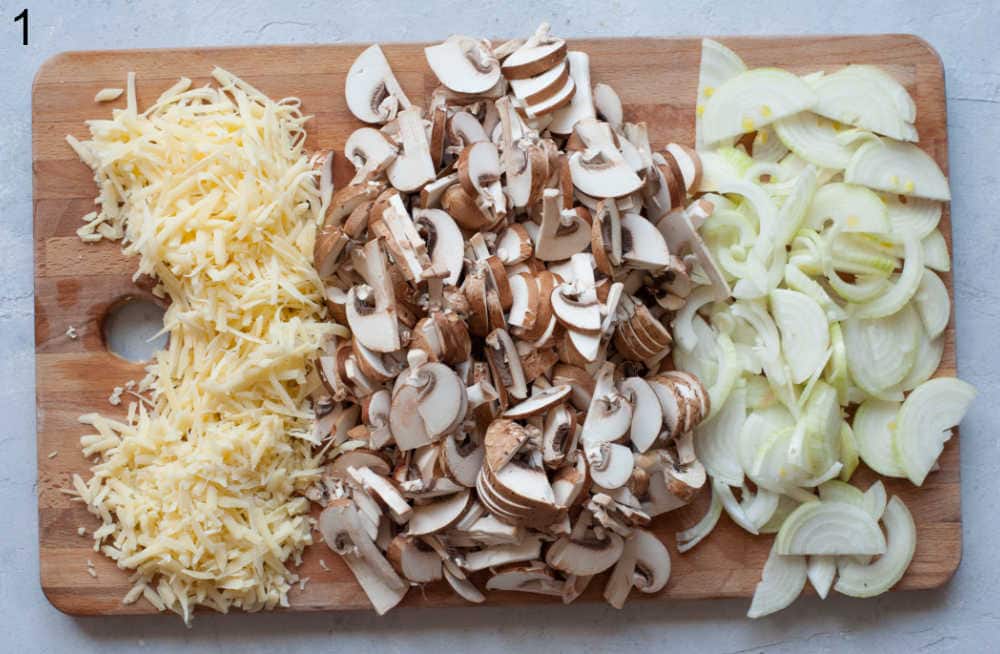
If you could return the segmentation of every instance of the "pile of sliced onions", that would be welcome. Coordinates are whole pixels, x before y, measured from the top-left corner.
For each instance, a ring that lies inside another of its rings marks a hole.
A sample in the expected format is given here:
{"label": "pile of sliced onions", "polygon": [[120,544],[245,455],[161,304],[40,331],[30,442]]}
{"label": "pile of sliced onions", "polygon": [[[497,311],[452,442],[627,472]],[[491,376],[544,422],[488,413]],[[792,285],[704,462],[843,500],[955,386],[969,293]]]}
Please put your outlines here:
{"label": "pile of sliced onions", "polygon": [[737,54],[717,42],[704,40],[698,95],[697,144],[704,170],[700,190],[716,210],[699,230],[733,292],[733,298],[718,303],[707,288],[695,290],[674,323],[676,365],[695,372],[711,390],[712,417],[696,431],[695,447],[712,480],[712,503],[703,520],[677,537],[682,552],[708,537],[723,512],[749,533],[778,533],[748,614],[756,618],[784,608],[797,597],[808,579],[822,598],[832,589],[843,594],[865,598],[886,591],[899,581],[913,557],[917,533],[909,510],[878,481],[864,492],[848,483],[860,460],[881,475],[923,483],[976,393],[969,384],[953,378],[936,378],[951,310],[948,290],[935,271],[949,271],[951,257],[938,226],[949,183],[933,159],[916,146],[916,107],[906,90],[888,74],[873,66],[850,66],[838,71],[800,76],[774,68],[749,70]]}

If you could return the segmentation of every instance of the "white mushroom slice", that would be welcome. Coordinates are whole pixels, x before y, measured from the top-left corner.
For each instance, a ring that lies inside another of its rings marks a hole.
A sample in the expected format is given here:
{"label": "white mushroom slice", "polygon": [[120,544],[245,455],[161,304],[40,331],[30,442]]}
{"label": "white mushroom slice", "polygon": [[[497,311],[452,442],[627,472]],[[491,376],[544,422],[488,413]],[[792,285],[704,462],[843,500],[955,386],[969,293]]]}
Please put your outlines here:
{"label": "white mushroom slice", "polygon": [[569,385],[557,385],[536,393],[525,400],[509,408],[503,413],[503,417],[511,419],[522,419],[547,412],[549,408],[561,403],[568,396],[572,389]]}
{"label": "white mushroom slice", "polygon": [[398,362],[390,356],[375,352],[365,347],[361,341],[354,339],[352,345],[354,359],[364,377],[377,383],[383,383],[394,379],[403,368]]}
{"label": "white mushroom slice", "polygon": [[662,425],[663,417],[662,410],[657,395],[647,381],[639,377],[630,377],[619,382],[618,387],[622,395],[632,405],[632,417],[629,434],[632,446],[640,453],[647,451],[653,444],[658,436]]}
{"label": "white mushroom slice", "polygon": [[621,609],[630,591],[633,586],[648,594],[659,592],[666,584],[669,579],[671,568],[669,552],[660,540],[648,531],[637,529],[626,539],[622,555],[611,574],[604,592],[605,599],[616,608]]}
{"label": "white mushroom slice", "polygon": [[581,252],[590,244],[590,225],[574,210],[565,211],[561,209],[562,201],[561,193],[556,189],[546,189],[543,194],[542,223],[535,244],[535,256],[542,261],[558,261],[570,258],[574,254]]}
{"label": "white mushroom slice", "polygon": [[457,152],[464,148],[478,143],[490,141],[489,137],[482,125],[473,114],[463,111],[457,111],[450,119],[448,125],[448,135]]}
{"label": "white mushroom slice", "polygon": [[514,544],[493,546],[466,554],[463,567],[469,571],[478,571],[488,568],[537,559],[541,553],[541,541],[539,535],[533,535],[525,538],[522,542]]}
{"label": "white mushroom slice", "polygon": [[[374,181],[352,184],[337,191],[332,196],[325,220],[323,225],[334,225],[339,226],[360,206],[367,202],[375,200],[385,189],[385,183]],[[348,231],[345,224],[345,232],[350,232]]]}
{"label": "white mushroom slice", "polygon": [[327,278],[335,274],[344,260],[344,256],[347,252],[347,248],[350,243],[350,237],[339,227],[329,224],[323,227],[316,235],[314,250],[313,263],[317,273],[321,278]]}
{"label": "white mushroom slice", "polygon": [[504,264],[510,266],[524,261],[530,258],[533,251],[532,240],[526,228],[521,224],[516,223],[511,225],[501,233],[496,242],[496,254]]}
{"label": "white mushroom slice", "polygon": [[701,267],[712,283],[714,294],[713,299],[720,300],[727,298],[731,293],[728,283],[692,222],[692,217],[699,214],[710,216],[715,206],[703,199],[693,203],[685,210],[672,211],[658,219],[656,227],[664,237],[671,252],[680,253],[686,244],[696,256]]}
{"label": "white mushroom slice", "polygon": [[466,192],[476,198],[477,205],[491,215],[498,217],[506,215],[506,200],[501,183],[501,167],[497,148],[492,142],[480,142],[466,147],[463,151],[457,163],[459,179]]}
{"label": "white mushroom slice", "polygon": [[456,93],[475,94],[485,93],[495,86],[501,77],[500,64],[489,48],[487,43],[469,37],[456,35],[448,38],[444,43],[424,49],[425,56],[431,69],[443,85]]}
{"label": "white mushroom slice", "polygon": [[552,482],[553,494],[556,500],[557,505],[561,507],[571,507],[580,499],[589,481],[586,456],[577,456],[575,465],[563,467],[556,473]]}
{"label": "white mushroom slice", "polygon": [[542,23],[533,35],[520,47],[504,59],[502,66],[503,75],[509,80],[530,78],[536,76],[553,67],[566,57],[566,44],[564,40],[551,36],[548,23]]}
{"label": "white mushroom slice", "polygon": [[575,125],[581,120],[588,118],[594,118],[596,115],[593,101],[590,75],[589,56],[585,53],[577,51],[570,51],[566,56],[569,66],[570,77],[575,84],[576,90],[569,105],[555,112],[554,117],[548,128],[553,134],[567,135],[573,132]]}
{"label": "white mushroom slice", "polygon": [[487,468],[483,468],[487,478],[494,482],[494,486],[501,495],[511,501],[523,504],[530,507],[544,509],[555,509],[555,502],[551,487],[541,463],[541,454],[537,452],[530,452],[526,461],[522,458],[516,457],[501,469],[493,473]]}
{"label": "white mushroom slice", "polygon": [[402,192],[413,192],[436,178],[428,140],[419,108],[414,107],[399,113],[397,120],[399,127],[399,140],[402,145],[402,151],[387,168],[388,179],[394,188]]}
{"label": "white mushroom slice", "polygon": [[643,503],[642,508],[644,512],[653,517],[667,513],[683,506],[687,505],[688,501],[674,495],[668,491],[663,471],[659,470],[650,475],[649,484],[649,501]]}
{"label": "white mushroom slice", "polygon": [[458,282],[464,266],[463,253],[464,240],[461,232],[454,220],[445,212],[439,209],[418,209],[413,212],[415,225],[425,244],[436,274],[446,271],[448,275],[440,279],[444,285],[454,285]]}
{"label": "white mushroom slice", "polygon": [[582,152],[575,152],[568,158],[574,186],[587,194],[597,198],[608,198],[624,196],[638,190],[642,185],[642,181],[628,164],[617,149],[589,149]]}
{"label": "white mushroom slice", "polygon": [[584,301],[575,284],[563,284],[554,289],[551,298],[553,310],[559,321],[572,331],[588,334],[599,334],[601,329],[600,303],[595,299]]}
{"label": "white mushroom slice", "polygon": [[352,114],[358,119],[368,123],[384,123],[395,118],[399,108],[408,109],[411,105],[395,77],[380,47],[376,44],[364,50],[353,63],[348,72],[345,83],[345,99]]}
{"label": "white mushroom slice", "polygon": [[[615,364],[606,361],[597,373],[592,397],[582,429],[581,439],[586,447],[617,441],[626,434],[632,421],[633,411],[632,406],[616,387],[614,382]],[[614,486],[603,486],[607,488],[615,488],[621,484]]]}
{"label": "white mushroom slice", "polygon": [[569,66],[564,59],[553,67],[534,77],[511,80],[511,90],[515,96],[528,105],[540,103],[554,96],[562,89],[569,77]]}
{"label": "white mushroom slice", "polygon": [[560,89],[550,97],[535,104],[529,104],[526,108],[527,117],[534,119],[546,117],[563,108],[570,103],[576,92],[576,88],[575,83],[572,78],[567,78]]}
{"label": "white mushroom slice", "polygon": [[457,374],[444,364],[430,362],[412,368],[405,383],[409,386],[419,390],[420,398],[417,404],[417,410],[423,421],[427,433],[434,439],[455,429],[464,418],[467,410],[467,400],[466,387]]}
{"label": "white mushroom slice", "polygon": [[479,543],[487,545],[512,544],[521,542],[525,536],[523,528],[503,522],[494,515],[487,513],[473,522],[467,529],[463,530],[472,539]]}
{"label": "white mushroom slice", "polygon": [[395,304],[395,298],[383,252],[377,240],[371,240],[364,247],[367,285],[353,287],[348,294],[346,310],[349,325],[356,339],[369,349],[378,352],[394,352],[400,349],[400,337]]}
{"label": "white mushroom slice", "polygon": [[474,487],[478,473],[483,464],[485,452],[484,447],[475,443],[471,438],[461,442],[454,436],[447,436],[442,442],[442,454],[441,458],[451,477],[461,485],[469,488]]}
{"label": "white mushroom slice", "polygon": [[460,597],[472,603],[481,603],[485,601],[485,597],[468,579],[464,579],[457,576],[446,567],[443,570],[445,579],[452,588]]}
{"label": "white mushroom slice", "polygon": [[622,256],[634,268],[657,270],[667,267],[670,263],[668,246],[663,237],[654,225],[637,213],[625,213],[621,218],[622,239],[623,243]]}
{"label": "white mushroom slice", "polygon": [[487,429],[484,440],[486,466],[493,470],[498,470],[507,465],[527,440],[528,434],[524,427],[509,419],[499,419],[493,421]]}
{"label": "white mushroom slice", "polygon": [[672,157],[677,164],[682,174],[685,189],[689,192],[699,186],[702,174],[702,166],[700,158],[695,151],[685,146],[675,143],[670,143],[665,148],[666,154]]}
{"label": "white mushroom slice", "polygon": [[548,567],[539,561],[526,564],[507,566],[497,571],[486,584],[487,590],[494,590],[522,592],[562,597],[564,582],[557,580]]}
{"label": "white mushroom slice", "polygon": [[614,443],[605,443],[607,442],[587,447],[585,451],[589,466],[590,475],[594,483],[606,489],[615,489],[625,485],[628,481],[632,473],[634,462],[634,455],[629,447]]}
{"label": "white mushroom slice", "polygon": [[527,385],[519,355],[509,334],[504,329],[496,329],[485,338],[485,353],[494,376],[494,386],[502,385],[510,395],[518,399],[524,399],[527,395]]}
{"label": "white mushroom slice", "polygon": [[369,127],[363,127],[354,131],[348,139],[344,147],[344,155],[355,166],[356,174],[351,183],[352,185],[362,183],[382,174],[397,156],[398,148],[382,131]]}
{"label": "white mushroom slice", "polygon": [[458,181],[458,173],[452,173],[427,184],[420,190],[419,201],[420,207],[425,209],[440,208],[444,193],[449,188],[456,185]]}
{"label": "white mushroom slice", "polygon": [[707,476],[704,466],[697,461],[684,465],[667,465],[663,470],[667,491],[685,501],[690,501],[694,496],[705,484],[707,480]]}
{"label": "white mushroom slice", "polygon": [[398,575],[363,528],[361,517],[354,502],[347,499],[336,499],[331,501],[320,515],[318,522],[319,530],[330,549],[342,556],[354,574],[379,614],[383,614],[397,604],[406,593],[407,585]]}
{"label": "white mushroom slice", "polygon": [[581,596],[588,586],[593,577],[592,575],[585,575],[581,576],[575,575],[566,575],[561,594],[562,602],[568,605]]}
{"label": "white mushroom slice", "polygon": [[393,518],[398,524],[404,524],[410,517],[413,511],[405,499],[388,479],[377,474],[367,467],[360,468],[348,467],[347,472],[353,480],[362,486],[365,490],[375,494],[388,507]]}
{"label": "white mushroom slice", "polygon": [[438,554],[428,547],[419,539],[399,534],[388,545],[386,553],[388,559],[397,571],[409,582],[417,584],[430,583],[442,579],[442,561]]}
{"label": "white mushroom slice", "polygon": [[617,129],[621,127],[623,122],[623,109],[621,100],[613,88],[606,84],[602,83],[598,83],[593,88],[593,102],[598,115],[609,124],[613,128]]}
{"label": "white mushroom slice", "polygon": [[546,414],[543,427],[543,462],[550,467],[560,465],[565,459],[568,453],[576,450],[576,432],[577,422],[575,413],[565,406],[561,405],[554,408]]}
{"label": "white mushroom slice", "polygon": [[[427,277],[437,274],[432,268],[426,245],[419,233],[399,194],[395,193],[389,196],[388,200],[382,211],[380,224],[374,227],[379,235],[384,235],[387,246],[400,265],[406,279],[417,283]],[[440,271],[439,275],[444,276],[444,271]]]}
{"label": "white mushroom slice", "polygon": [[618,534],[608,533],[606,538],[600,540],[591,536],[575,540],[570,537],[562,537],[550,546],[546,555],[546,562],[552,567],[564,573],[575,575],[596,575],[612,567],[621,557],[624,547],[624,541]]}
{"label": "white mushroom slice", "polygon": [[327,475],[334,478],[346,480],[350,478],[348,469],[352,467],[359,469],[368,468],[380,475],[388,475],[391,471],[388,463],[381,455],[369,449],[360,448],[344,452],[336,457],[327,470]]}
{"label": "white mushroom slice", "polygon": [[[391,395],[388,390],[380,389],[368,398],[365,411],[366,417],[366,423],[369,428],[369,441],[372,448],[380,449],[392,442],[392,435],[389,425],[389,414],[391,406]],[[387,468],[385,475],[389,472]]]}
{"label": "white mushroom slice", "polygon": [[525,330],[529,330],[534,327],[538,316],[539,294],[538,285],[533,277],[525,274],[519,274],[508,277],[508,283],[510,288],[512,300],[507,317],[507,321],[511,326]]}
{"label": "white mushroom slice", "polygon": [[448,497],[423,505],[415,507],[408,524],[408,535],[413,536],[429,535],[444,530],[457,522],[468,506],[471,495],[467,489]]}

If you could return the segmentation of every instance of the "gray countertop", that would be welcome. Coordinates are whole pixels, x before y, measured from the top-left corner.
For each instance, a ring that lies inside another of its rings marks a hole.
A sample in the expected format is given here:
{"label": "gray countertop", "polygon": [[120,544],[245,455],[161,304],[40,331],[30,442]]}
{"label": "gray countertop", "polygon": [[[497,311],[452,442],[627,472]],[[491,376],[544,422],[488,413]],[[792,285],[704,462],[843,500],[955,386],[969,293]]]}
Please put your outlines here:
{"label": "gray countertop", "polygon": [[[4,260],[0,268],[0,409],[8,428],[0,432],[0,497],[9,516],[0,536],[0,649],[11,652],[178,651],[182,646],[205,652],[304,652],[363,651],[366,646],[393,652],[627,651],[630,645],[641,651],[755,652],[994,651],[1000,646],[1000,570],[995,539],[1000,539],[996,476],[1000,469],[1000,443],[990,426],[1000,424],[996,339],[1000,305],[1000,264],[997,199],[1000,176],[1000,57],[996,50],[1000,13],[992,0],[951,3],[938,0],[809,2],[789,0],[765,2],[552,2],[470,3],[426,2],[216,1],[133,2],[68,0],[25,1],[0,8],[0,66],[5,91],[0,97],[0,251]],[[400,610],[382,619],[367,613],[291,615],[200,615],[189,630],[175,617],[75,619],[53,610],[40,591],[37,552],[32,275],[30,89],[33,76],[44,59],[61,50],[213,45],[436,40],[453,33],[524,35],[542,19],[550,19],[556,32],[565,37],[650,35],[853,33],[908,32],[925,37],[943,56],[947,79],[959,367],[961,376],[979,387],[980,395],[964,424],[961,442],[964,561],[951,583],[938,591],[891,594],[869,601],[805,598],[772,619],[747,621],[745,601],[635,602],[620,612],[604,606]],[[20,46],[21,26],[11,20],[25,5],[30,8],[30,46]]]}

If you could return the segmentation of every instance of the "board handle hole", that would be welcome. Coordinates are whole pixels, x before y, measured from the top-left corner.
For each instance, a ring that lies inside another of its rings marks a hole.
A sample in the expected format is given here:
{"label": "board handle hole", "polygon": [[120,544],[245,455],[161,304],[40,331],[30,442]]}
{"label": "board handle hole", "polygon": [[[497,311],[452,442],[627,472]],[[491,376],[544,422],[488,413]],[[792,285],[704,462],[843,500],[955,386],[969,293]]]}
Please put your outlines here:
{"label": "board handle hole", "polygon": [[150,361],[156,352],[166,347],[168,340],[167,334],[156,335],[162,329],[165,310],[162,306],[146,298],[131,296],[127,296],[116,301],[109,307],[102,320],[101,330],[106,349],[113,354],[128,361],[140,363]]}

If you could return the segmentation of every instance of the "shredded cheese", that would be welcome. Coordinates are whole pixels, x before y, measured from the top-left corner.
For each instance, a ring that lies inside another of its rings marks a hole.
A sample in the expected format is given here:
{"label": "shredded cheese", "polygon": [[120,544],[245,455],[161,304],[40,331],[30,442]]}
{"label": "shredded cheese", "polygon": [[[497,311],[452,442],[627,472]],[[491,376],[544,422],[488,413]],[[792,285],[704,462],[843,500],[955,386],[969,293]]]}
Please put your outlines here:
{"label": "shredded cheese", "polygon": [[305,489],[319,477],[318,459],[312,450],[313,414],[306,399],[316,384],[310,363],[329,331],[342,328],[325,322],[321,283],[310,263],[316,228],[324,212],[312,163],[304,151],[305,121],[296,100],[273,101],[225,70],[212,72],[217,85],[194,88],[183,78],[141,114],[136,107],[134,75],[129,74],[125,109],[115,109],[111,120],[89,120],[90,141],[66,140],[94,171],[100,211],[86,217],[80,236],[86,241],[121,238],[125,254],[138,256],[138,275],[157,277],[155,292],[171,300],[163,321],[169,340],[136,388],[142,400],[131,402],[124,421],[89,413],[79,419],[94,430],[80,439],[85,457],[97,459],[88,481],[74,475],[75,491],[102,523],[93,533],[96,549],[134,573],[127,603],[144,598],[158,609],[176,611],[188,623],[196,606],[253,611],[287,604],[287,594],[296,578],[286,564],[300,562],[301,551],[313,541]]}
{"label": "shredded cheese", "polygon": [[98,91],[95,96],[94,101],[98,103],[112,101],[120,97],[124,93],[123,89],[108,87],[109,88],[104,88]]}

